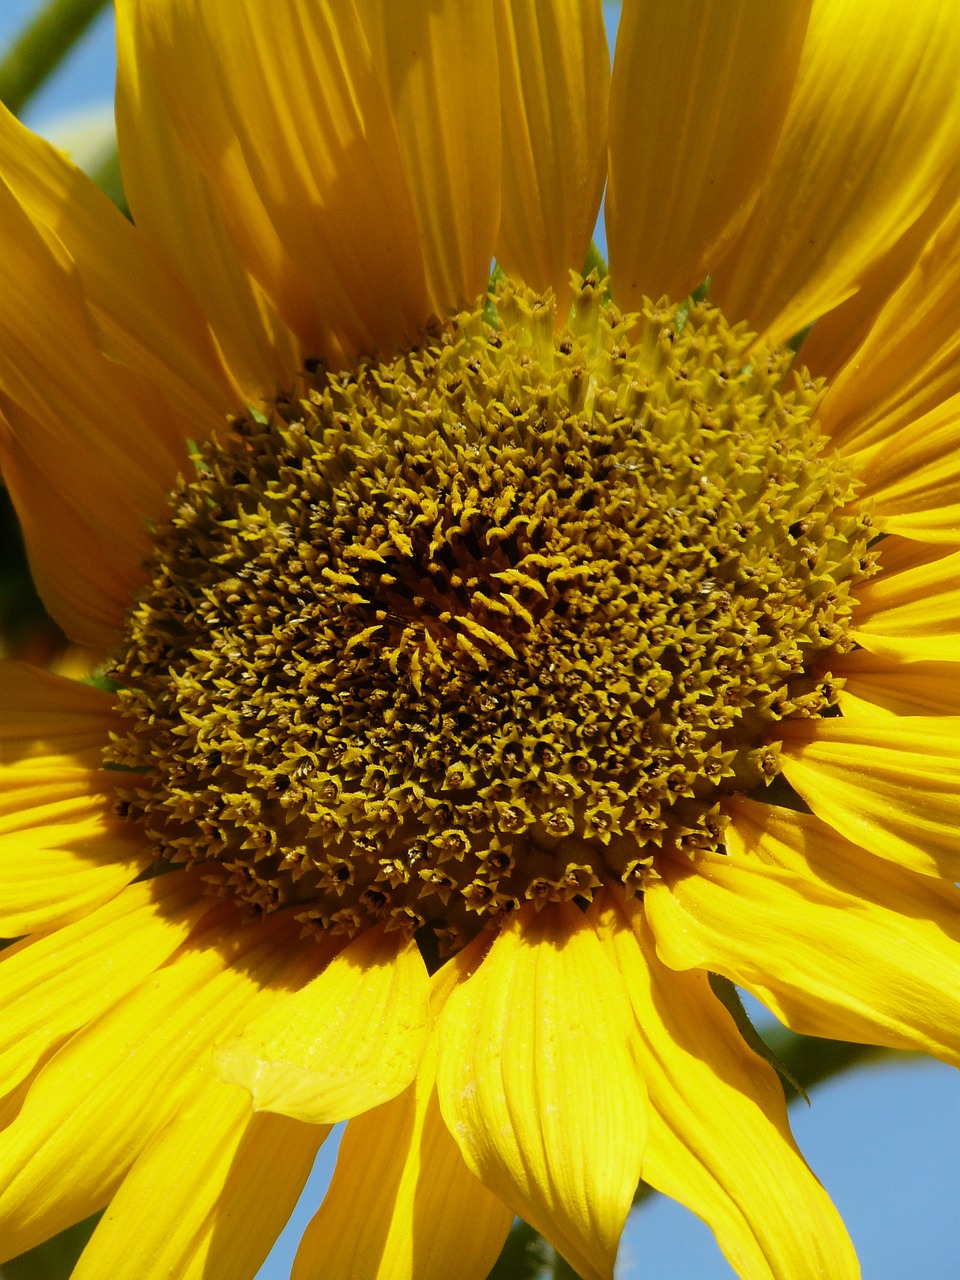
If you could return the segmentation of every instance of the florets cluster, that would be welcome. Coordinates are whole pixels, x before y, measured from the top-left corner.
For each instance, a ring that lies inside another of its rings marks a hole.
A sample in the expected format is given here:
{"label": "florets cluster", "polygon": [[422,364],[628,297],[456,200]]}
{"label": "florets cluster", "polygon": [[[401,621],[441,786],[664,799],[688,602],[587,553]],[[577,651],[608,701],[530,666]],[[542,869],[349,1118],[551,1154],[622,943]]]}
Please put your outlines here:
{"label": "florets cluster", "polygon": [[180,482],[114,673],[129,731],[112,746],[112,760],[145,775],[125,796],[164,859],[203,861],[220,884],[265,909],[292,906],[304,920],[351,933],[381,917],[406,927],[431,926],[446,948],[459,945],[483,923],[525,900],[584,898],[609,877],[636,889],[659,850],[715,848],[722,839],[721,798],[776,776],[778,725],[786,718],[824,715],[835,701],[830,660],[849,645],[850,589],[868,573],[868,521],[857,513],[849,472],[824,446],[813,418],[822,387],[791,371],[791,352],[765,349],[702,302],[621,316],[596,278],[579,283],[568,325],[557,330],[552,299],[503,281],[491,311],[463,314],[403,355],[335,373],[313,367],[302,390],[198,449],[195,475]]}

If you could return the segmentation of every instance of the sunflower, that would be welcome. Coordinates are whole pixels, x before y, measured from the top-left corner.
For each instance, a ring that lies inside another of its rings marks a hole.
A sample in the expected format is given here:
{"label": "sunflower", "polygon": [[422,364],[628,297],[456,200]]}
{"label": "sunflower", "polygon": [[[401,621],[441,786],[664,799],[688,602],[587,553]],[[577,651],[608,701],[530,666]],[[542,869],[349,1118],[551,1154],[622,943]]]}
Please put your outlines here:
{"label": "sunflower", "polygon": [[[0,1240],[11,1257],[106,1206],[75,1277],[252,1277],[290,1213],[330,1126],[348,1120],[333,1181],[300,1246],[294,1277],[485,1277],[517,1214],[541,1231],[586,1280],[608,1276],[639,1179],[693,1208],[742,1277],[843,1279],[859,1271],[844,1226],[792,1140],[777,1074],[745,1041],[716,989],[739,983],[797,1031],[957,1059],[960,1046],[958,551],[960,535],[960,348],[953,319],[960,290],[960,19],[935,0],[625,3],[612,72],[599,3],[373,0],[118,0],[118,136],[131,224],[61,155],[5,115],[0,122],[0,419],[3,469],[48,610],[98,666],[85,682],[10,663],[0,673],[0,932],[15,940],[1,956]],[[605,182],[609,270],[588,250]]]}

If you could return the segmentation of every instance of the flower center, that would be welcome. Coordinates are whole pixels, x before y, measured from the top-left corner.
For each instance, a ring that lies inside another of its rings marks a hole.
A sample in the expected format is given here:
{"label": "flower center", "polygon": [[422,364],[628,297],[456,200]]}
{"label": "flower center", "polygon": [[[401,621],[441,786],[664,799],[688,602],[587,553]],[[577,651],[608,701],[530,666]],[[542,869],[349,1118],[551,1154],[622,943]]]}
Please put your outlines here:
{"label": "flower center", "polygon": [[767,349],[701,302],[621,316],[593,277],[580,284],[568,326],[556,337],[553,301],[506,280],[489,310],[463,314],[401,357],[334,374],[314,365],[302,391],[199,447],[194,476],[179,483],[114,670],[127,731],[111,746],[111,761],[142,774],[125,789],[124,807],[145,826],[159,859],[203,862],[212,881],[263,909],[291,908],[306,922],[351,933],[377,920],[434,931],[449,951],[523,900],[586,898],[606,879],[637,889],[661,851],[715,849],[722,840],[721,800],[776,776],[780,721],[825,714],[836,700],[830,661],[849,647],[850,588],[869,573],[868,517],[857,512],[851,475],[812,422],[822,386],[790,372],[791,352]]}

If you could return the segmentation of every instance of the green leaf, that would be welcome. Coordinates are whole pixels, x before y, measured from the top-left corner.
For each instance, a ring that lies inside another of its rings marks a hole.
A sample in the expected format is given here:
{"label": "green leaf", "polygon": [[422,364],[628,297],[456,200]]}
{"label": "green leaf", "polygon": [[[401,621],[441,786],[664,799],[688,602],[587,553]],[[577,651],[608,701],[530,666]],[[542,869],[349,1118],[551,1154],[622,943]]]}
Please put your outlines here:
{"label": "green leaf", "polygon": [[0,1280],[68,1280],[82,1251],[93,1232],[101,1215],[98,1213],[71,1227],[27,1252],[3,1264],[0,1270]]}
{"label": "green leaf", "polygon": [[551,1272],[551,1280],[581,1280],[580,1276],[560,1254],[555,1252]]}
{"label": "green leaf", "polygon": [[497,1261],[487,1280],[540,1280],[550,1265],[554,1251],[533,1228],[518,1219],[514,1223]]}
{"label": "green leaf", "polygon": [[28,657],[40,645],[39,652],[45,652],[51,645],[54,650],[63,639],[59,629],[48,617],[30,576],[17,517],[7,490],[0,485],[0,655],[6,658]]}
{"label": "green leaf", "polygon": [[89,25],[106,7],[108,0],[49,0],[46,5],[23,30],[0,62],[0,98],[13,114],[18,114],[32,95],[82,35]]}

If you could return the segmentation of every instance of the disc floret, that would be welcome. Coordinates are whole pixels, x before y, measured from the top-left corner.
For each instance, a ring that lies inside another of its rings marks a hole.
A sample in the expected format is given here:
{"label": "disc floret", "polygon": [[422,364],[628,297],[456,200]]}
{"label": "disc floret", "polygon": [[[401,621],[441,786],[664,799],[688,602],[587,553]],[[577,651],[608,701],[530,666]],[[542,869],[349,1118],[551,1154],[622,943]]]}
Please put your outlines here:
{"label": "disc floret", "polygon": [[608,878],[635,890],[662,851],[716,848],[722,840],[721,800],[778,774],[778,727],[784,719],[824,715],[836,700],[831,661],[849,647],[850,592],[869,571],[869,518],[858,512],[849,469],[828,450],[813,419],[823,386],[791,370],[791,351],[767,349],[702,301],[621,315],[596,277],[578,282],[569,324],[557,329],[553,300],[506,279],[499,284],[493,326],[479,308],[433,330],[416,349],[342,373],[311,366],[301,391],[198,447],[195,476],[181,479],[114,671],[128,728],[111,747],[112,760],[145,775],[124,797],[164,860],[203,862],[214,881],[264,910],[290,906],[307,922],[351,933],[376,920],[434,931],[452,948],[523,900],[586,899]]}

